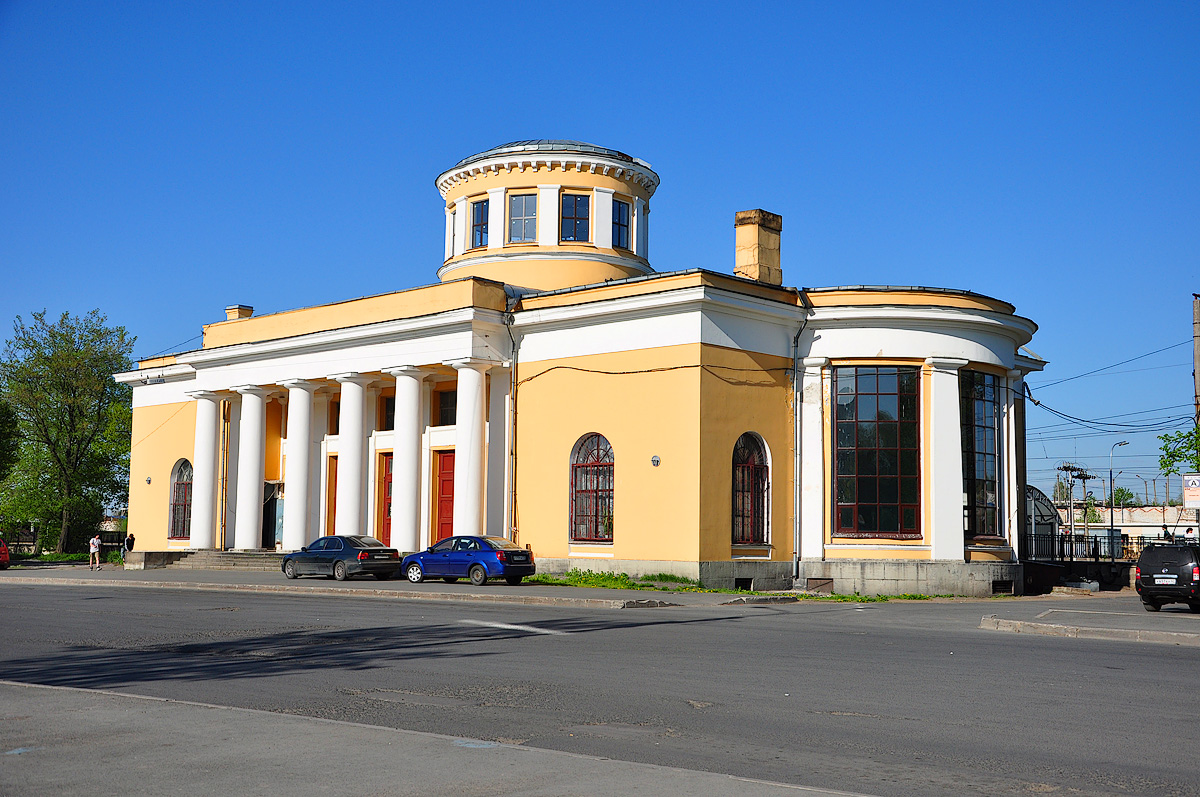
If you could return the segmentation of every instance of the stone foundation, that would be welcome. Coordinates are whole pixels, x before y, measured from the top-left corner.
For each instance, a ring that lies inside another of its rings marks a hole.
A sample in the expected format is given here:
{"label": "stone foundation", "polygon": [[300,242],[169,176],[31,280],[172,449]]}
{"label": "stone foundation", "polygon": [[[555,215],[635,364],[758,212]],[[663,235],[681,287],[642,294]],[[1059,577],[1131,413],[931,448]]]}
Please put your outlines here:
{"label": "stone foundation", "polygon": [[875,560],[812,560],[800,562],[796,588],[841,594],[884,595],[912,594],[987,597],[997,594],[1023,594],[1023,567],[1018,563],[991,561],[986,562]]}

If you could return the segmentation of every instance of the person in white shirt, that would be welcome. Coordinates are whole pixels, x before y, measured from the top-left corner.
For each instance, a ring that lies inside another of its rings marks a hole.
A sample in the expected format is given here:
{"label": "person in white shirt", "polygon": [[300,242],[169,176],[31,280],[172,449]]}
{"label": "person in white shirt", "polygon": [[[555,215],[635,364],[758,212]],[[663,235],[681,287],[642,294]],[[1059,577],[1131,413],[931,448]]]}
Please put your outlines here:
{"label": "person in white shirt", "polygon": [[90,563],[89,570],[101,570],[100,561],[101,539],[98,532],[89,542]]}

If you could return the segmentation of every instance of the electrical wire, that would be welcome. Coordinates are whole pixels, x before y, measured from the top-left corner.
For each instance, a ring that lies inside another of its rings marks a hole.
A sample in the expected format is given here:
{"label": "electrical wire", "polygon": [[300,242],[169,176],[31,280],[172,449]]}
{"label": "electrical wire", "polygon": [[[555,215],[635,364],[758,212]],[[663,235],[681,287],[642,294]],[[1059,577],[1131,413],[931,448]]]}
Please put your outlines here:
{"label": "electrical wire", "polygon": [[1190,338],[1181,342],[1147,353],[1080,374],[1037,386],[1037,389],[1041,390],[1081,378],[1099,373],[1141,359],[1172,349],[1187,345],[1191,345],[1194,342]]}

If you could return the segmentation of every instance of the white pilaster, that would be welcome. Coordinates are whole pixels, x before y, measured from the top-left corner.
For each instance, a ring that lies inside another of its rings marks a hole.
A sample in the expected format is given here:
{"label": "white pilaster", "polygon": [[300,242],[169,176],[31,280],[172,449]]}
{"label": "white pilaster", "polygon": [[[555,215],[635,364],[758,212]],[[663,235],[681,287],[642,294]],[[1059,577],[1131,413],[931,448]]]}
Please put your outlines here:
{"label": "white pilaster", "polygon": [[1001,444],[998,463],[1002,473],[1004,487],[1000,496],[1003,524],[1000,533],[1005,536],[1010,546],[1016,551],[1020,519],[1018,514],[1024,510],[1024,495],[1018,480],[1018,423],[1016,406],[1023,389],[1023,376],[1020,370],[1009,370],[1007,380],[996,380],[1007,386],[1001,403],[1003,415],[1001,430]]}
{"label": "white pilaster", "polygon": [[508,463],[510,419],[509,414],[509,399],[511,379],[510,368],[498,367],[489,371],[490,381],[488,399],[489,405],[487,429],[486,500],[486,532],[489,536],[510,537],[507,528]]}
{"label": "white pilaster", "polygon": [[930,406],[923,417],[929,419],[929,428],[922,433],[926,448],[923,453],[925,462],[923,492],[929,503],[921,508],[933,560],[965,560],[964,541],[962,448],[959,394],[959,369],[967,364],[968,360],[949,358],[926,358],[927,375],[930,380]]}
{"label": "white pilaster", "polygon": [[505,208],[505,187],[488,189],[488,249],[498,249],[502,248],[506,239]]}
{"label": "white pilaster", "polygon": [[593,189],[592,208],[593,240],[598,248],[612,248],[613,199],[614,191],[606,188],[597,187]]}
{"label": "white pilaster", "polygon": [[295,551],[306,545],[309,538],[308,525],[309,521],[312,483],[311,479],[313,399],[318,384],[302,380],[291,380],[281,383],[288,391],[285,456],[285,493],[282,546],[284,551]]}
{"label": "white pilaster", "polygon": [[234,548],[248,550],[261,548],[265,462],[265,403],[269,392],[257,386],[241,386],[233,389],[242,396],[239,430],[238,468]]}
{"label": "white pilaster", "polygon": [[648,260],[648,205],[642,198],[636,198],[634,202],[631,235],[635,254]]}
{"label": "white pilaster", "polygon": [[456,415],[453,526],[455,535],[480,536],[484,533],[482,511],[485,461],[484,456],[484,411],[485,389],[484,374],[494,363],[472,359],[446,361],[458,372]]}
{"label": "white pilaster", "polygon": [[452,208],[448,206],[445,210],[445,237],[444,260],[450,260],[454,255],[454,224],[455,216]]}
{"label": "white pilaster", "polygon": [[337,478],[335,504],[335,533],[339,535],[361,535],[365,533],[363,513],[364,495],[364,467],[366,426],[364,417],[365,387],[372,379],[356,373],[348,373],[330,376],[341,385],[339,413]]}
{"label": "white pilaster", "polygon": [[828,358],[804,358],[800,383],[801,395],[797,397],[796,405],[801,415],[800,430],[800,472],[794,476],[800,480],[800,506],[796,508],[801,520],[800,557],[806,560],[821,560],[824,554],[826,515],[825,501],[830,488],[826,481],[826,472],[824,436],[825,424],[824,413],[825,391],[823,376],[829,364]]}
{"label": "white pilaster", "polygon": [[194,549],[213,549],[215,537],[218,444],[220,421],[220,397],[210,392],[194,392],[188,394],[197,401],[195,441],[193,459],[193,479],[190,536],[190,547]]}
{"label": "white pilaster", "polygon": [[465,195],[455,200],[454,211],[453,255],[458,256],[464,253],[469,246],[470,214],[469,203]]}
{"label": "white pilaster", "polygon": [[560,185],[538,185],[538,206],[537,211],[538,246],[558,246],[560,241],[560,210],[559,201]]}

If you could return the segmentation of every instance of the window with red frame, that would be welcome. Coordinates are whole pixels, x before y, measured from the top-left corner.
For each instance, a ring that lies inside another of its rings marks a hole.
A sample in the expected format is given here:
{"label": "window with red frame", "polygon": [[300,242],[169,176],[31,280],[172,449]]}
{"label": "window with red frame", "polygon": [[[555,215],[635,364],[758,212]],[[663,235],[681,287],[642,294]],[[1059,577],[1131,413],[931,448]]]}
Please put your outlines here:
{"label": "window with red frame", "polygon": [[173,470],[171,479],[169,529],[169,537],[177,539],[182,538],[190,538],[190,526],[193,472],[191,463],[185,459],[179,461]]}
{"label": "window with red frame", "polygon": [[609,543],[613,542],[613,488],[614,456],[612,448],[606,438],[599,434],[592,433],[580,439],[573,450],[571,460],[571,538],[572,542]]}
{"label": "window with red frame", "polygon": [[748,432],[740,436],[734,447],[732,467],[732,545],[765,544],[767,540],[768,470],[765,447],[757,435]]}

